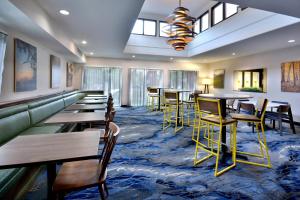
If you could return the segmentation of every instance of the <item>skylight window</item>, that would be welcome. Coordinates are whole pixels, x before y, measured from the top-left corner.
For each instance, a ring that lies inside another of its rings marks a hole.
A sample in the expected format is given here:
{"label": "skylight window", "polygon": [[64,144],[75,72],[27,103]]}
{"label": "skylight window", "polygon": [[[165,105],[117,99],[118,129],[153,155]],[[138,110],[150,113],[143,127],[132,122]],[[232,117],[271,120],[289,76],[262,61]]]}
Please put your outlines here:
{"label": "skylight window", "polygon": [[222,3],[220,3],[218,4],[212,8],[212,25],[214,25],[224,20],[224,4]]}
{"label": "skylight window", "polygon": [[225,3],[225,17],[227,18],[237,13],[238,11],[238,5],[227,3]]}
{"label": "skylight window", "polygon": [[153,20],[137,19],[137,20],[132,31],[133,34],[148,35],[152,36],[156,36],[156,22],[157,21]]}
{"label": "skylight window", "polygon": [[156,21],[148,20],[144,20],[144,35],[156,36]]}
{"label": "skylight window", "polygon": [[200,17],[201,23],[201,30],[200,31],[202,32],[208,29],[209,27],[209,15],[208,11]]}
{"label": "skylight window", "polygon": [[132,31],[133,34],[143,34],[143,20],[139,19],[137,20],[136,21],[136,22]]}
{"label": "skylight window", "polygon": [[169,26],[170,27],[168,23],[164,22],[159,22],[159,36],[162,37],[169,37],[168,34],[164,33],[167,31],[168,31]]}
{"label": "skylight window", "polygon": [[199,19],[195,21],[194,26],[194,32],[197,34],[201,33],[200,32],[200,19]]}

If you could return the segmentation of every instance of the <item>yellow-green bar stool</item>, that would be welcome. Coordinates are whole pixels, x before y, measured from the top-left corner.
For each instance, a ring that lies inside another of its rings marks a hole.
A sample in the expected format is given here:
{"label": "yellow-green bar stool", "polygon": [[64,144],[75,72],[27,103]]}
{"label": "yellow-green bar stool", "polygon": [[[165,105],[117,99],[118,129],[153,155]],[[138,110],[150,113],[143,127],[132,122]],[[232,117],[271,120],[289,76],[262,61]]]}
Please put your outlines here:
{"label": "yellow-green bar stool", "polygon": [[[215,170],[214,175],[218,176],[231,169],[236,166],[236,120],[230,118],[222,119],[221,113],[220,100],[216,99],[197,98],[197,104],[199,117],[198,130],[196,141],[195,153],[194,162],[194,166],[195,166],[212,157],[216,157],[215,166]],[[219,170],[219,163],[221,151],[222,139],[222,128],[225,126],[230,126],[230,147],[232,154],[232,164]],[[208,155],[198,159],[200,150],[207,153]],[[215,132],[213,128],[218,126],[219,130]],[[200,132],[203,127],[205,131]],[[203,126],[203,122],[204,122],[206,126]]]}
{"label": "yellow-green bar stool", "polygon": [[158,105],[159,100],[158,102],[158,98],[160,98],[158,88],[155,88],[147,87],[148,94],[147,97],[148,95],[147,102],[147,106],[149,110],[154,111],[155,109],[155,103],[157,103]]}
{"label": "yellow-green bar stool", "polygon": [[[265,99],[263,100],[259,100],[257,104],[255,114],[253,115],[232,113],[231,116],[232,118],[237,120],[237,121],[254,123],[256,127],[257,135],[259,146],[259,153],[249,152],[237,151],[237,153],[242,154],[249,156],[251,156],[262,159],[262,162],[258,162],[243,160],[239,160],[238,158],[237,162],[253,165],[258,166],[271,168],[272,167],[268,148],[265,134],[264,129],[264,117],[266,110],[268,102],[268,101],[269,100]],[[261,130],[260,132],[259,128],[260,126]]]}

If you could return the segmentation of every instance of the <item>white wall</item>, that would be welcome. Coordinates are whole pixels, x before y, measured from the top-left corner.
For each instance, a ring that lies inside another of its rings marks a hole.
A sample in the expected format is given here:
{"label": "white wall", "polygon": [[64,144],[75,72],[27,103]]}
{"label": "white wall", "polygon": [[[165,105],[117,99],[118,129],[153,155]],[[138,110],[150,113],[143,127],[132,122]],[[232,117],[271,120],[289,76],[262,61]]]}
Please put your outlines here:
{"label": "white wall", "polygon": [[[210,76],[213,77],[213,73],[214,69],[225,69],[225,88],[212,90],[214,92],[219,92],[236,93],[233,90],[233,71],[240,69],[248,69],[267,68],[267,93],[247,93],[257,98],[262,97],[267,98],[272,101],[273,100],[288,101],[291,105],[293,114],[298,118],[300,115],[300,93],[285,92],[281,92],[281,63],[288,61],[295,61],[300,60],[300,46],[286,49],[281,49],[259,54],[229,60],[220,62],[214,63],[209,64],[210,72]],[[245,92],[242,93],[245,94]]]}
{"label": "white wall", "polygon": [[[201,77],[206,77],[208,74],[208,70],[207,65],[205,65],[183,62],[157,62],[153,61],[131,60],[115,59],[97,58],[87,58],[87,62],[84,66],[97,67],[122,67],[122,84],[123,88],[122,95],[122,105],[127,105],[128,103],[129,88],[128,87],[129,80],[128,79],[129,68],[144,68],[163,69],[164,73],[164,87],[168,87],[168,83],[169,79],[168,74],[168,70],[192,70],[199,71],[199,77],[198,88],[202,90],[202,86],[200,86],[200,81]],[[81,77],[81,73],[76,75],[76,83],[75,87],[80,89]]]}
{"label": "white wall", "polygon": [[[32,97],[40,95],[49,94],[65,90],[70,90],[74,88],[72,87],[66,88],[66,62],[65,58],[58,54],[54,52],[39,44],[32,39],[20,33],[18,33],[5,27],[0,25],[0,31],[4,32],[8,34],[7,41],[6,56],[5,54],[3,77],[2,86],[2,90],[0,96],[0,102],[2,102]],[[37,89],[33,91],[23,92],[14,92],[14,38],[20,39],[36,47],[37,49]],[[61,62],[61,83],[60,88],[56,89],[50,89],[50,54],[54,55],[60,58]]]}

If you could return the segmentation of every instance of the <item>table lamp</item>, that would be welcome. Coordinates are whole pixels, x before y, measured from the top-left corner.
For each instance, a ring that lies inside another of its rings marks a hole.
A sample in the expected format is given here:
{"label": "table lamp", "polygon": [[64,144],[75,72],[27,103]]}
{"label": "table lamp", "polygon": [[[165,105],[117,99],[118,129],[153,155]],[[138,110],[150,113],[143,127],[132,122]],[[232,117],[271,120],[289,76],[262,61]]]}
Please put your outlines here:
{"label": "table lamp", "polygon": [[205,85],[204,92],[205,93],[209,93],[209,85],[211,85],[211,79],[209,78],[203,78],[202,80],[202,84]]}

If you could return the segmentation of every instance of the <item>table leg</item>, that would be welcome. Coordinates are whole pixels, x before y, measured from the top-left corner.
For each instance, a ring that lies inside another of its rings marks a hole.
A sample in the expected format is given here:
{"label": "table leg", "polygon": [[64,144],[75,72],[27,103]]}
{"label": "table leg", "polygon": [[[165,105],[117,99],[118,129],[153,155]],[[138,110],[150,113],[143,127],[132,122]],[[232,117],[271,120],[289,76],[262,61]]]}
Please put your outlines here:
{"label": "table leg", "polygon": [[49,163],[47,166],[47,178],[48,192],[47,190],[48,194],[48,199],[54,199],[54,195],[52,191],[52,187],[54,183],[56,175],[56,163]]}
{"label": "table leg", "polygon": [[290,107],[288,111],[289,119],[290,123],[290,127],[292,130],[295,135],[296,133],[296,132],[294,124],[292,112],[291,107]]}
{"label": "table leg", "polygon": [[158,111],[162,110],[161,109],[160,107],[161,101],[161,88],[158,89],[159,93],[157,94],[159,94],[158,103]]}
{"label": "table leg", "polygon": [[181,123],[180,122],[180,104],[179,106],[180,100],[180,95],[179,97],[180,93],[178,91],[177,94],[177,124]]}
{"label": "table leg", "polygon": [[[222,129],[222,147],[221,145],[222,157],[221,162],[225,162],[226,158],[228,151],[227,153],[226,138],[226,126],[223,126]],[[222,118],[226,118],[226,99],[220,99],[221,113]]]}

